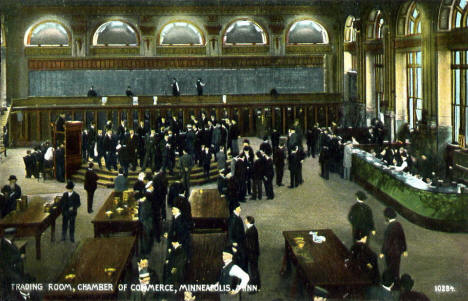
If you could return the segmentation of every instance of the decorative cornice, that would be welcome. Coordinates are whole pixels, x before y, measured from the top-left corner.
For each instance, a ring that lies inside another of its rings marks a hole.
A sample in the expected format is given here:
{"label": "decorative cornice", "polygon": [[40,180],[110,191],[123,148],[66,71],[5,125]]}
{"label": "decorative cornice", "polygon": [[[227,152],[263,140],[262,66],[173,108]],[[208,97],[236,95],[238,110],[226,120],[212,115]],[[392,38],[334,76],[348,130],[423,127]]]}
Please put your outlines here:
{"label": "decorative cornice", "polygon": [[345,42],[344,45],[344,51],[353,52],[357,51],[356,50],[356,42]]}
{"label": "decorative cornice", "polygon": [[206,55],[206,46],[157,46],[156,49],[156,53],[159,55],[179,55],[177,56],[184,55]]}
{"label": "decorative cornice", "polygon": [[148,36],[153,34],[154,36],[156,27],[154,26],[150,26],[140,25],[139,28],[143,36],[144,35]]}
{"label": "decorative cornice", "polygon": [[289,54],[301,54],[320,53],[327,53],[331,51],[331,49],[330,45],[325,45],[318,44],[314,45],[287,45],[286,48],[286,53]]}
{"label": "decorative cornice", "polygon": [[223,46],[222,51],[223,55],[231,55],[250,54],[265,54],[269,52],[269,45],[259,45],[257,46]]}
{"label": "decorative cornice", "polygon": [[28,57],[35,56],[71,56],[72,50],[71,52],[71,47],[68,46],[64,47],[54,47],[42,46],[40,47],[32,46],[30,47],[26,47],[24,48],[24,52],[25,56],[30,56]]}
{"label": "decorative cornice", "polygon": [[364,47],[365,51],[370,52],[376,52],[383,51],[383,42],[380,38],[379,40],[371,40],[367,41],[364,43]]}
{"label": "decorative cornice", "polygon": [[139,46],[133,47],[135,46],[132,46],[128,47],[92,47],[90,50],[91,55],[95,55],[99,56],[104,55],[113,55],[111,56],[120,55],[139,55],[140,51],[140,47]]}
{"label": "decorative cornice", "polygon": [[84,59],[80,58],[54,59],[32,59],[28,60],[28,66],[29,70],[66,70],[83,69],[88,70],[101,69],[121,69],[125,70],[142,69],[192,68],[241,68],[264,67],[289,67],[298,66],[319,67],[323,66],[323,56],[319,55],[313,56],[284,56],[280,57],[276,56],[234,57],[158,57],[147,58],[145,57],[121,58],[88,58]]}
{"label": "decorative cornice", "polygon": [[285,24],[280,24],[274,23],[269,25],[270,28],[272,33],[275,34],[282,34],[285,26],[283,25]]}
{"label": "decorative cornice", "polygon": [[436,38],[436,45],[438,49],[466,49],[466,45],[468,33],[468,28],[462,28],[460,29],[456,29],[449,32],[437,33]]}
{"label": "decorative cornice", "polygon": [[205,28],[209,35],[218,35],[222,27],[220,26],[222,25],[205,25]]}

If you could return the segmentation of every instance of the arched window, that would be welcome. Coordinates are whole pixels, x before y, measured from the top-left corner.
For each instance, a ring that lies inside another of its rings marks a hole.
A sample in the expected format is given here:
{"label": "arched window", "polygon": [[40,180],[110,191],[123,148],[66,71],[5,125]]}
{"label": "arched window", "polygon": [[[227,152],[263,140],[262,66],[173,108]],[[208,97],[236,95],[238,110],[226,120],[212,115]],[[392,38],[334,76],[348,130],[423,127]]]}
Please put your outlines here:
{"label": "arched window", "polygon": [[139,39],[138,34],[135,28],[129,24],[125,22],[121,21],[110,21],[105,23],[98,27],[94,34],[92,42],[93,46],[137,46],[139,43]]}
{"label": "arched window", "polygon": [[227,28],[223,37],[223,43],[226,45],[262,45],[267,44],[267,36],[265,32],[262,27],[253,21],[246,19],[238,20],[231,23]]}
{"label": "arched window", "polygon": [[407,21],[406,34],[409,35],[414,35],[421,34],[421,15],[417,7],[415,2],[413,2],[410,7],[408,11]]}
{"label": "arched window", "polygon": [[344,40],[346,42],[355,42],[356,40],[356,30],[354,26],[355,18],[352,16],[348,16],[348,17],[345,23]]}
{"label": "arched window", "polygon": [[71,37],[69,31],[61,24],[57,22],[53,21],[45,21],[47,22],[42,22],[31,27],[26,36],[25,45],[30,46],[68,46],[70,42]]}
{"label": "arched window", "polygon": [[384,20],[382,12],[379,10],[372,10],[369,16],[368,24],[367,29],[367,38],[370,39],[381,39],[382,37],[382,28],[384,24]]}
{"label": "arched window", "polygon": [[159,38],[159,45],[204,45],[204,39],[200,29],[193,25],[189,23],[181,21],[177,21],[168,24],[163,27],[160,33]]}
{"label": "arched window", "polygon": [[289,44],[328,44],[329,41],[327,32],[323,26],[311,20],[301,20],[293,23],[288,32],[287,40]]}
{"label": "arched window", "polygon": [[457,28],[468,27],[468,4],[467,0],[457,0],[454,7],[453,14],[453,27],[451,28]]}

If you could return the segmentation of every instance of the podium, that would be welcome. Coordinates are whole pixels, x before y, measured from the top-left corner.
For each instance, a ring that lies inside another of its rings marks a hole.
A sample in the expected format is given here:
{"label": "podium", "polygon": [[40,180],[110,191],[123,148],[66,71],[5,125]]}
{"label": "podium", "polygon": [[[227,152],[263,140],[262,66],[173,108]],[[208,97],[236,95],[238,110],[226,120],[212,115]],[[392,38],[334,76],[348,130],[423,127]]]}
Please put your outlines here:
{"label": "podium", "polygon": [[74,172],[80,168],[82,163],[82,134],[83,123],[80,121],[67,121],[64,128],[65,154],[65,179],[70,179]]}

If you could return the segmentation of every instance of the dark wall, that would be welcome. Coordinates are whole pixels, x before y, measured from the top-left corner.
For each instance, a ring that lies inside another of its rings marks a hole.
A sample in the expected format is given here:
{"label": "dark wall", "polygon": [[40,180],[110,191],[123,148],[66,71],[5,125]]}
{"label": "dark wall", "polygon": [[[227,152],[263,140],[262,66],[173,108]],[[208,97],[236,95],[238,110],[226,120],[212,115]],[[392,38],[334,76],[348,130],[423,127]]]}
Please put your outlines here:
{"label": "dark wall", "polygon": [[275,87],[279,93],[315,93],[324,92],[324,77],[322,68],[296,67],[298,68],[272,68],[238,69],[196,69],[156,70],[78,70],[56,71],[29,71],[29,96],[85,96],[89,88],[92,84],[100,96],[111,95],[124,95],[127,86],[131,85],[134,95],[172,95],[170,84],[173,77],[177,78],[182,95],[196,95],[195,85],[197,78],[201,78],[206,84],[204,91],[204,95],[241,94],[260,94],[269,93],[271,89]]}

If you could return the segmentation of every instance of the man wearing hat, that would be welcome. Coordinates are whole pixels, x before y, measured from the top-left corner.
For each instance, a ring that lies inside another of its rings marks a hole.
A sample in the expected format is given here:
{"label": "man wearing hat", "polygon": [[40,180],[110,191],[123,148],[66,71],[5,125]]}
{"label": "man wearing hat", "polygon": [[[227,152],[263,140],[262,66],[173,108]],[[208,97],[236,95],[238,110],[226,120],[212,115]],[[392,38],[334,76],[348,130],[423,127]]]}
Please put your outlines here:
{"label": "man wearing hat", "polygon": [[99,178],[93,169],[94,164],[91,161],[88,165],[88,169],[86,172],[85,176],[84,189],[86,190],[87,194],[87,205],[88,213],[92,213],[94,211],[92,210],[94,194],[97,188],[97,182]]}
{"label": "man wearing hat", "polygon": [[156,273],[150,268],[149,269],[148,259],[142,258],[138,263],[138,280],[140,285],[138,290],[132,291],[130,300],[135,301],[144,301],[155,300],[156,296],[156,292],[148,290],[147,285],[154,283],[159,283],[158,278]]}
{"label": "man wearing hat", "polygon": [[[221,271],[219,281],[215,284],[221,286],[221,289],[227,285],[231,286],[231,290],[229,292],[230,295],[234,295],[238,294],[241,290],[246,288],[248,283],[250,279],[249,275],[240,267],[233,262],[233,251],[231,246],[222,251],[222,258],[224,264]],[[235,278],[240,279],[240,284],[235,287],[236,288],[232,287],[233,282]],[[221,300],[228,299],[221,295]]]}
{"label": "man wearing hat", "polygon": [[1,217],[2,218],[12,211],[16,210],[17,204],[17,199],[20,199],[22,194],[21,195],[21,190],[20,186],[16,184],[17,180],[16,176],[14,175],[10,175],[8,179],[9,183],[9,184],[4,186],[1,190],[1,192],[3,195],[4,200],[3,205],[0,209],[0,213]]}
{"label": "man wearing hat", "polygon": [[239,265],[243,270],[247,270],[248,266],[246,258],[246,250],[245,243],[246,237],[243,220],[240,216],[241,210],[240,204],[235,201],[230,203],[230,207],[231,215],[228,221],[228,238],[230,243],[238,243],[238,249],[240,260]]}
{"label": "man wearing hat", "polygon": [[381,251],[380,258],[385,258],[387,270],[392,274],[393,280],[397,289],[399,288],[399,276],[401,256],[403,253],[403,256],[407,257],[407,249],[405,235],[402,227],[400,223],[396,219],[396,212],[392,208],[388,207],[384,210],[384,216],[388,225],[385,231],[384,236],[384,240]]}
{"label": "man wearing hat", "polygon": [[191,205],[184,193],[184,189],[182,187],[182,189],[177,196],[175,196],[174,200],[174,204],[173,206],[177,207],[180,211],[182,215],[182,217],[185,221],[186,225],[188,226],[189,230],[193,229],[194,225],[192,217],[191,209]]}
{"label": "man wearing hat", "polygon": [[173,284],[176,288],[180,286],[183,282],[185,277],[186,266],[187,260],[187,255],[183,248],[182,244],[178,241],[181,240],[176,233],[171,242],[171,244],[167,251],[165,263],[164,262],[163,282],[166,284]]}
{"label": "man wearing hat", "polygon": [[79,194],[74,191],[74,183],[71,181],[69,181],[66,186],[67,191],[63,194],[60,203],[62,210],[63,221],[62,224],[62,241],[66,241],[66,236],[67,230],[69,227],[70,237],[70,241],[74,243],[75,221],[77,215],[77,211],[81,204],[80,202],[80,198]]}
{"label": "man wearing hat", "polygon": [[188,154],[186,149],[183,149],[183,155],[180,157],[179,162],[181,174],[183,181],[184,188],[186,197],[189,197],[190,191],[190,174],[194,164],[192,156]]}
{"label": "man wearing hat", "polygon": [[20,283],[23,275],[23,259],[20,252],[16,246],[14,245],[12,241],[16,233],[16,228],[6,228],[3,233],[3,236],[0,241],[0,252],[1,256],[0,265],[0,300],[11,300],[15,292],[11,291],[11,283]]}
{"label": "man wearing hat", "polygon": [[171,210],[173,216],[169,232],[165,233],[164,236],[168,240],[167,243],[170,246],[175,239],[183,246],[187,256],[190,260],[191,252],[190,231],[185,219],[182,216],[181,210],[179,209],[178,204],[174,204]]}
{"label": "man wearing hat", "polygon": [[356,194],[356,202],[351,208],[348,215],[348,219],[352,226],[352,233],[354,242],[364,236],[369,236],[370,234],[375,235],[375,229],[372,212],[370,207],[366,204],[364,202],[367,198],[366,194],[359,190]]}
{"label": "man wearing hat", "polygon": [[403,274],[400,280],[400,301],[410,301],[414,300],[423,301],[429,301],[429,298],[424,294],[419,292],[413,291],[412,290],[414,284],[414,280],[412,278],[409,274]]}

